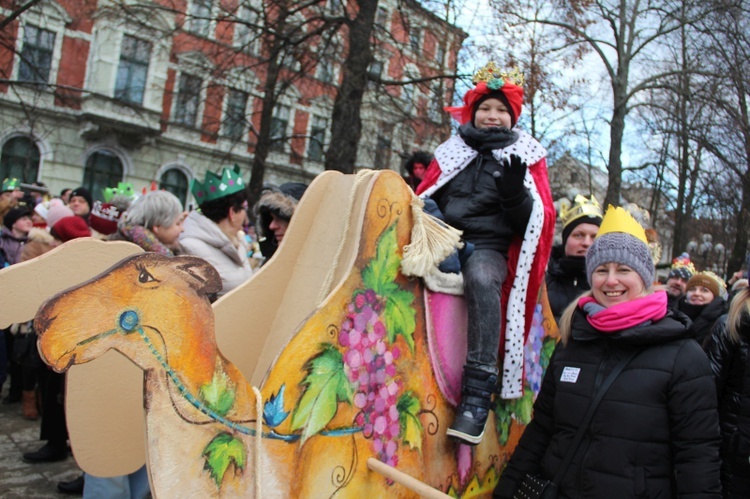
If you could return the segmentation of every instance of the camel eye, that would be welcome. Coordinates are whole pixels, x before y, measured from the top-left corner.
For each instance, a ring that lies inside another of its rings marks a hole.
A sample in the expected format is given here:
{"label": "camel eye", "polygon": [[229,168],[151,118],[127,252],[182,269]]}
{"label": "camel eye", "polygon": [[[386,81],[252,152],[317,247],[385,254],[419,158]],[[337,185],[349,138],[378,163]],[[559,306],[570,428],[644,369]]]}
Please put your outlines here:
{"label": "camel eye", "polygon": [[156,280],[148,271],[142,268],[139,274],[138,279],[140,283],[144,283],[155,282]]}

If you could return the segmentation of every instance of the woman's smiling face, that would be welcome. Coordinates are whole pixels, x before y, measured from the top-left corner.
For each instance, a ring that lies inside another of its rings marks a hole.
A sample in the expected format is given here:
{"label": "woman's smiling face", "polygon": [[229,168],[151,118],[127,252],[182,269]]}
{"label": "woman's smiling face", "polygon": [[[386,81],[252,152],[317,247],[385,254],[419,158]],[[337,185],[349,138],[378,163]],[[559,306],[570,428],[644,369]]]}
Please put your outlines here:
{"label": "woman's smiling face", "polygon": [[618,304],[630,301],[645,295],[646,293],[646,287],[642,279],[637,272],[630,267],[626,265],[611,262],[598,266],[594,271],[591,278],[592,291],[593,296],[597,302],[606,308]]}
{"label": "woman's smiling face", "polygon": [[713,301],[715,297],[712,291],[708,288],[704,286],[700,285],[695,285],[687,290],[687,299],[688,303],[695,305],[705,305]]}

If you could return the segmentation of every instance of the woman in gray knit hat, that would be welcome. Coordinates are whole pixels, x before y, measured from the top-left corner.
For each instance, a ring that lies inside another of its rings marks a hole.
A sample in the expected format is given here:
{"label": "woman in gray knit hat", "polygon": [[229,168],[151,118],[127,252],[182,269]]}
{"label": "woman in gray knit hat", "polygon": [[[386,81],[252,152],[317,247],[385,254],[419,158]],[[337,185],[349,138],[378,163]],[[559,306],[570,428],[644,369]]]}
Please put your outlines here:
{"label": "woman in gray knit hat", "polygon": [[716,393],[707,358],[697,343],[688,336],[689,320],[668,310],[666,292],[653,290],[654,268],[643,229],[626,211],[609,207],[595,241],[586,255],[586,268],[591,290],[565,310],[560,322],[561,341],[551,359],[534,407],[534,418],[527,427],[495,490],[494,497],[521,497],[531,478],[552,481],[560,497],[603,498],[617,492],[618,497],[682,497],[721,498],[719,447],[720,443]]}

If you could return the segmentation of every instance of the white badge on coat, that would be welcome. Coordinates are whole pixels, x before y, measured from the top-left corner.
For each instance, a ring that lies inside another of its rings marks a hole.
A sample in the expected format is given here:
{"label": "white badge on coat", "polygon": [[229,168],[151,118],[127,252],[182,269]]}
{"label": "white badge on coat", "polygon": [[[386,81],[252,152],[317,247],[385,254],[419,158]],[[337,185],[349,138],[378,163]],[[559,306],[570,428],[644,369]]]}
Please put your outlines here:
{"label": "white badge on coat", "polygon": [[564,367],[560,380],[562,382],[576,383],[581,370],[580,368],[566,366],[568,367]]}

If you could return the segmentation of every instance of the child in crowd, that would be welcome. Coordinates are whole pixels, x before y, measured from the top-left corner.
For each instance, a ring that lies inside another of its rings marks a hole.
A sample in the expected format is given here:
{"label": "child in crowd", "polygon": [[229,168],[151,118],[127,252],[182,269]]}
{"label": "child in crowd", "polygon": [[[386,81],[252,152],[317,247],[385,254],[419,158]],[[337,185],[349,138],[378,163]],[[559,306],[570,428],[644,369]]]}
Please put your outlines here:
{"label": "child in crowd", "polygon": [[446,433],[471,445],[481,441],[498,379],[498,358],[501,345],[504,351],[501,395],[504,399],[522,397],[523,348],[553,239],[555,215],[547,174],[545,149],[529,135],[516,127],[524,98],[521,74],[501,74],[492,61],[474,76],[475,87],[466,93],[463,106],[445,108],[461,123],[457,134],[439,146],[422,182],[417,189],[417,195],[434,199],[448,224],[463,231],[463,239],[475,246],[463,269],[468,313],[468,351],[463,373],[462,398],[455,421]]}

